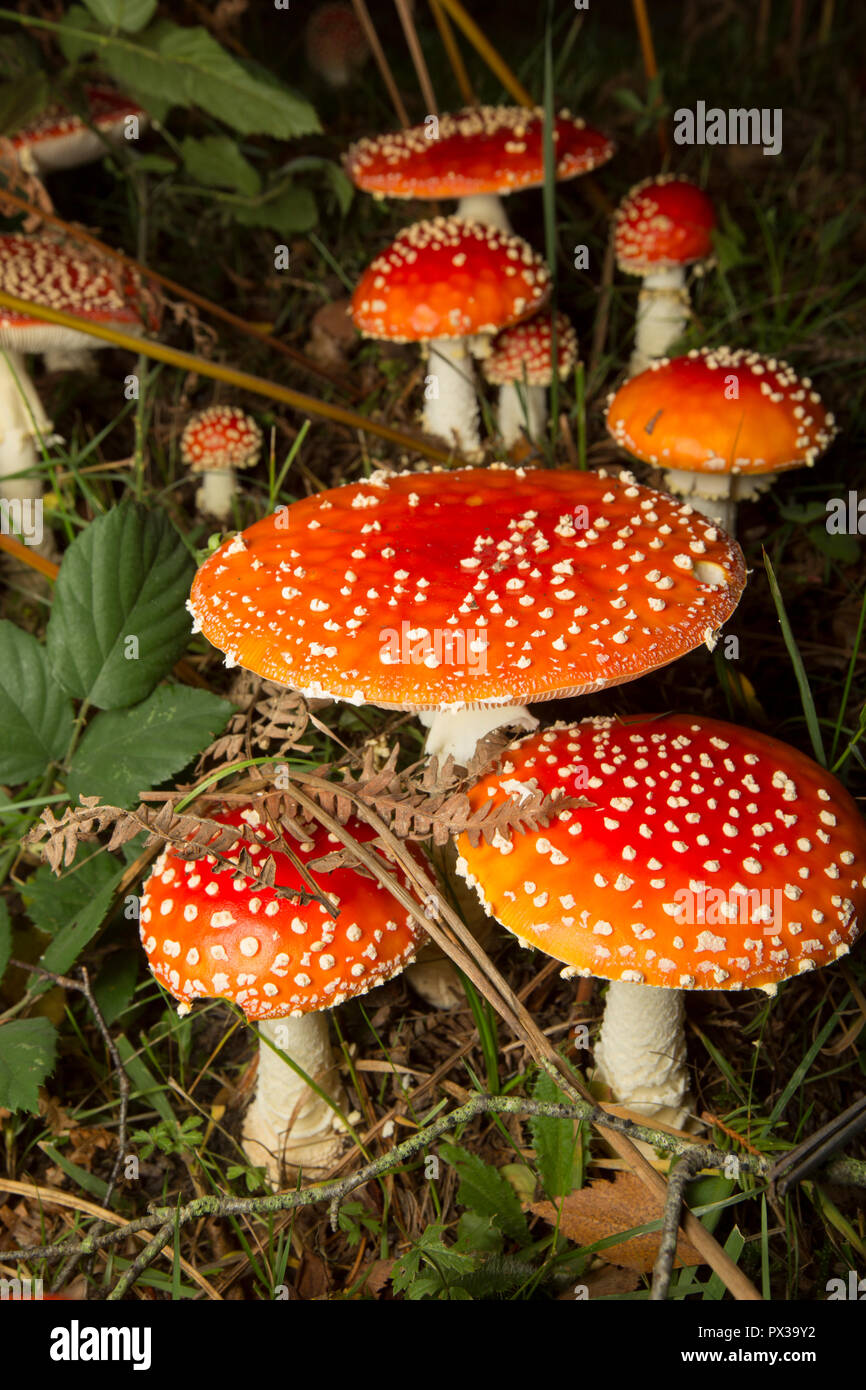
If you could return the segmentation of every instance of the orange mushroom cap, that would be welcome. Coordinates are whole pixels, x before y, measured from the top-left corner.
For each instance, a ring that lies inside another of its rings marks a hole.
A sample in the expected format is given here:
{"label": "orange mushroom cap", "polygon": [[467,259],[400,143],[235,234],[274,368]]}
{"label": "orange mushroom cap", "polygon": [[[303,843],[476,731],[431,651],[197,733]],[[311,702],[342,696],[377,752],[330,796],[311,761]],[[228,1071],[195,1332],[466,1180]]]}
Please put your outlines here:
{"label": "orange mushroom cap", "polygon": [[[155,863],[140,900],[140,934],[152,974],[179,1001],[184,1014],[195,999],[217,997],[237,1003],[249,1019],[263,1020],[304,1014],[334,1007],[396,976],[412,960],[426,933],[380,883],[349,868],[338,868],[327,874],[327,897],[338,914],[335,918],[317,899],[303,905],[255,882],[239,872],[219,871],[216,858],[185,859],[167,850]],[[273,834],[253,807],[216,810],[210,817],[220,825],[250,832],[224,853],[235,865],[242,850],[259,862],[273,858],[276,887],[311,891],[288,854],[270,844]],[[299,843],[283,834],[284,841],[303,864],[341,848],[335,837],[314,821],[303,825],[309,839]],[[351,818],[346,829],[361,843],[374,839],[375,832],[364,823]],[[389,865],[406,888],[406,878]]]}
{"label": "orange mushroom cap", "polygon": [[837,434],[833,415],[825,409],[809,378],[799,378],[786,362],[741,349],[701,348],[679,358],[661,359],[623,385],[610,399],[606,419],[608,431],[622,448],[638,459],[664,468],[705,473],[760,474],[813,464]]}
{"label": "orange mushroom cap", "polygon": [[[481,106],[439,116],[436,137],[430,139],[430,126],[426,123],[401,131],[362,139],[351,146],[344,158],[345,170],[358,188],[384,198],[455,198],[477,194],[508,194],[516,190],[544,184],[543,111],[514,107]],[[566,180],[588,172],[607,162],[615,153],[615,143],[577,117],[564,110],[555,118],[556,179]]]}
{"label": "orange mushroom cap", "polygon": [[[522,382],[548,388],[554,376],[553,349],[553,317],[548,312],[543,312],[499,332],[493,341],[490,353],[481,363],[482,374],[488,383],[499,386]],[[555,317],[556,329],[557,375],[562,381],[572,371],[578,360],[578,340],[573,324],[565,314],[557,313]]]}
{"label": "orange mushroom cap", "polygon": [[351,312],[354,323],[365,336],[400,341],[420,341],[491,334],[540,308],[549,294],[550,274],[542,258],[523,240],[492,227],[452,217],[419,222],[402,230],[392,244],[366,268],[352,298]]}
{"label": "orange mushroom cap", "polygon": [[666,269],[672,269],[708,259],[713,253],[712,232],[717,221],[712,203],[704,192],[688,180],[672,175],[663,175],[645,180],[632,188],[620,204],[615,215],[614,248],[618,266],[624,272],[643,275]]}
{"label": "orange mushroom cap", "polygon": [[253,418],[237,407],[229,405],[213,405],[193,415],[185,426],[181,439],[181,456],[183,463],[193,471],[241,469],[253,466],[258,458],[262,442],[261,430]]}
{"label": "orange mushroom cap", "polygon": [[386,474],[306,497],[238,534],[207,559],[195,576],[189,608],[203,633],[235,663],[306,694],[402,709],[448,709],[529,702],[582,693],[626,681],[674,660],[712,638],[737,605],[745,580],[744,558],[736,542],[684,503],[636,484],[631,476],[562,470],[526,471],[498,465],[489,468]]}
{"label": "orange mushroom cap", "polygon": [[[66,141],[73,149],[80,136],[90,136],[90,126],[76,113],[58,104],[52,104],[27,125],[13,132],[8,138],[17,150],[28,148],[38,155],[40,146]],[[124,121],[131,115],[146,119],[146,114],[138,103],[114,89],[103,85],[89,84],[84,89],[87,102],[89,123],[105,135],[122,130]]]}
{"label": "orange mushroom cap", "polygon": [[866,827],[851,796],[834,777],[792,747],[753,731],[691,714],[622,720],[591,719],[533,734],[508,746],[498,770],[482,778],[469,792],[472,810],[520,797],[522,787],[586,797],[590,804],[561,811],[550,825],[489,844],[459,836],[457,870],[473,885],[490,913],[517,936],[584,975],[680,989],[767,987],[845,956],[858,935],[858,918],[866,909]]}

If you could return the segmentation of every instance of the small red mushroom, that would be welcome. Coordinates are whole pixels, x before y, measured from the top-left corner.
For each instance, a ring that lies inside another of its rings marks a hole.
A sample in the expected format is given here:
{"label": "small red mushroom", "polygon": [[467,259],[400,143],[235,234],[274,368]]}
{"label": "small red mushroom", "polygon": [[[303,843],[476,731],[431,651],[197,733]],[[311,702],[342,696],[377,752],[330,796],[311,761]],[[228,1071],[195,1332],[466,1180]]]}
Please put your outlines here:
{"label": "small red mushroom", "polygon": [[[305,903],[278,894],[273,888],[311,891],[290,854],[304,865],[341,847],[337,839],[315,821],[299,822],[307,838],[297,843],[283,830],[277,839],[254,805],[216,809],[209,818],[239,835],[223,852],[231,868],[222,867],[215,853],[193,860],[167,850],[156,861],[141,898],[140,936],[153,975],[179,1002],[179,1013],[186,1014],[198,998],[223,998],[236,1004],[259,1026],[260,1035],[280,1049],[340,1105],[344,1096],[329,1039],[326,1012],[394,977],[411,961],[425,933],[377,880],[346,867],[328,873],[323,898]],[[340,1147],[334,1110],[265,1041],[260,1049],[257,1090],[244,1125],[245,1150],[255,1164],[265,1164],[275,1183],[283,1166],[325,1165]],[[253,864],[274,863],[274,887],[265,887],[245,874],[239,863],[243,852]],[[346,827],[360,844],[373,840],[376,833],[364,823],[351,819]]]}
{"label": "small red mushroom", "polygon": [[431,373],[426,382],[423,429],[457,445],[470,455],[479,448],[478,407],[471,358],[472,339],[482,342],[541,307],[549,294],[550,276],[546,265],[525,241],[493,228],[453,218],[438,218],[405,228],[364,272],[352,298],[352,318],[365,337],[427,343],[431,358]]}
{"label": "small red mushroom", "polygon": [[[490,353],[482,362],[482,374],[487,382],[500,387],[497,417],[499,432],[505,446],[512,446],[524,432],[532,442],[542,439],[548,426],[546,392],[555,377],[565,381],[578,362],[578,339],[572,323],[565,314],[542,311],[531,318],[501,331],[493,341]],[[556,346],[556,367],[554,367],[554,323]]]}
{"label": "small red mushroom", "polygon": [[136,102],[111,88],[91,84],[84,89],[89,111],[87,120],[57,104],[50,107],[29,125],[14,132],[10,137],[23,168],[39,175],[57,170],[73,168],[89,163],[105,155],[107,142],[117,142],[124,138],[130,118],[134,118],[140,131],[147,127],[149,117]]}
{"label": "small red mushroom", "polygon": [[316,7],[307,22],[305,30],[305,52],[309,68],[332,88],[338,89],[349,85],[370,57],[370,47],[364,30],[356,16],[352,5],[347,3],[324,3]]}
{"label": "small red mushroom", "polygon": [[254,467],[258,460],[262,443],[262,432],[253,418],[237,406],[217,404],[196,413],[189,419],[181,437],[181,460],[191,471],[202,475],[202,485],[196,495],[196,507],[202,512],[224,522],[230,520],[237,488],[236,471]]}
{"label": "small red mushroom", "polygon": [[689,317],[689,296],[684,273],[689,265],[699,268],[707,263],[713,254],[712,234],[716,221],[713,204],[704,192],[688,180],[674,175],[662,175],[641,182],[625,196],[615,214],[614,249],[619,270],[642,278],[643,284],[639,297],[635,346],[629,370],[631,376],[647,368],[652,361],[663,357],[684,331]]}

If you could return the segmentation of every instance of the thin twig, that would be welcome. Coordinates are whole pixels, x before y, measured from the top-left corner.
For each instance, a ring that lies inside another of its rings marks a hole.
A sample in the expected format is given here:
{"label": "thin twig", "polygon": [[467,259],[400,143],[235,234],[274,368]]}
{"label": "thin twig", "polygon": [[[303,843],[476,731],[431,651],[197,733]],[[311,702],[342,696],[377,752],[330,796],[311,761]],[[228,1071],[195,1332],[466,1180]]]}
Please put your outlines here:
{"label": "thin twig", "polygon": [[668,1187],[663,1219],[662,1234],[657,1257],[653,1269],[653,1275],[650,1301],[666,1301],[668,1294],[673,1265],[676,1255],[685,1189],[688,1183],[702,1167],[709,1166],[707,1152],[703,1150],[694,1150],[677,1158],[668,1175]]}
{"label": "thin twig", "polygon": [[465,105],[472,106],[477,105],[477,99],[449,20],[438,0],[429,0],[430,7]]}
{"label": "thin twig", "polygon": [[400,125],[405,129],[409,127],[410,121],[368,9],[365,0],[352,0],[356,15],[365,33],[383,81],[387,89]]}
{"label": "thin twig", "polygon": [[408,0],[394,0],[407,42],[416,74],[426,106],[427,113],[438,116],[439,110],[428,69],[415,25],[414,18],[408,4]]}
{"label": "thin twig", "polygon": [[[658,74],[650,21],[646,6],[646,0],[632,0],[634,14],[638,32],[647,82],[651,84]],[[670,152],[667,128],[664,120],[658,120],[657,131],[662,158],[667,158]]]}

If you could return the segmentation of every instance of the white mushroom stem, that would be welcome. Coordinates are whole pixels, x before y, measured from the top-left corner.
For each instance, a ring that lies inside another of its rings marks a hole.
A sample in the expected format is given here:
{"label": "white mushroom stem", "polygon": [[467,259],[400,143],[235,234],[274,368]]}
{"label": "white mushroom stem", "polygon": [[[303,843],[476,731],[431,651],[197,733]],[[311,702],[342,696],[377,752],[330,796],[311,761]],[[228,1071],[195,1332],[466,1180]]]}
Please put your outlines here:
{"label": "white mushroom stem", "polygon": [[88,344],[77,347],[69,345],[59,345],[45,350],[43,355],[46,371],[57,372],[78,371],[92,376],[97,370],[97,360],[94,352]]}
{"label": "white mushroom stem", "polygon": [[629,365],[629,375],[634,376],[647,369],[654,360],[667,356],[670,347],[682,336],[689,318],[690,304],[684,268],[661,270],[645,276],[638,300],[635,346]]}
{"label": "white mushroom stem", "polygon": [[[33,503],[42,498],[42,482],[38,475],[39,457],[37,442],[41,437],[46,443],[53,442],[52,423],[46,415],[20,353],[7,349],[0,352],[0,498],[9,503]],[[53,548],[50,536],[44,535],[32,548],[42,554],[51,555]]]}
{"label": "white mushroom stem", "polygon": [[219,469],[209,468],[201,473],[201,483],[196,493],[196,507],[199,512],[223,522],[231,521],[233,514],[233,501],[237,493],[237,481],[234,468]]}
{"label": "white mushroom stem", "polygon": [[465,709],[457,711],[421,711],[417,717],[429,731],[425,745],[427,756],[437,756],[443,760],[450,755],[461,766],[467,766],[479,740],[500,727],[509,726],[531,731],[538,727],[538,720],[523,706],[510,706],[500,705]]}
{"label": "white mushroom stem", "polygon": [[744,500],[753,500],[769,489],[776,475],[772,473],[749,477],[739,474],[733,475],[727,472],[713,473],[701,473],[682,470],[667,470],[664,475],[666,487],[677,496],[687,501],[694,509],[715,522],[731,535],[735,534],[737,503]]}
{"label": "white mushroom stem", "polygon": [[456,216],[467,221],[494,227],[508,234],[513,234],[513,230],[506,212],[503,200],[496,194],[476,194],[463,197],[459,201]]}
{"label": "white mushroom stem", "polygon": [[525,385],[521,383],[508,383],[500,387],[497,414],[497,421],[500,435],[506,447],[512,445],[524,434],[533,442],[543,439],[548,423],[547,414],[546,388],[536,385]]}
{"label": "white mushroom stem", "polygon": [[[266,1042],[260,1044],[256,1093],[244,1120],[243,1149],[253,1164],[265,1167],[272,1182],[279,1186],[284,1168],[325,1168],[332,1162],[342,1145],[340,1125],[334,1112]],[[332,1046],[326,1012],[314,1012],[295,1018],[288,1017],[260,1023],[260,1033],[288,1056],[341,1107],[345,1099]]]}
{"label": "white mushroom stem", "polygon": [[608,987],[601,1030],[595,1049],[597,1076],[610,1087],[615,1100],[642,1115],[655,1117],[680,1126],[687,1112],[688,1079],[684,1025],[683,991],[613,980]]}
{"label": "white mushroom stem", "polygon": [[424,394],[424,407],[422,421],[424,431],[458,447],[467,456],[480,450],[479,408],[472,357],[465,340],[457,338],[435,339],[430,343]]}
{"label": "white mushroom stem", "polygon": [[[539,723],[524,706],[488,706],[460,711],[421,711],[418,716],[429,732],[425,745],[426,754],[444,759],[451,755],[458,764],[466,766],[474,754],[478,741],[492,731],[509,724],[531,732]],[[453,964],[446,958],[427,959],[423,958],[407,966],[405,973],[407,981],[418,996],[434,1009],[445,1010],[465,1001],[463,989]]]}

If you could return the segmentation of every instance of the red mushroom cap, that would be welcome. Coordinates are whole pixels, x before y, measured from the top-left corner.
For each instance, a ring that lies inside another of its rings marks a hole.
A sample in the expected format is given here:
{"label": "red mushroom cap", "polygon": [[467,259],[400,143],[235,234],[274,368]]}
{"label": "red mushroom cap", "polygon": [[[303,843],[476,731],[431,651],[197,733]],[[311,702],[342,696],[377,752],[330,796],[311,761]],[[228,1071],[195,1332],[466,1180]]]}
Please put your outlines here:
{"label": "red mushroom cap", "polygon": [[[549,387],[553,378],[553,318],[548,312],[542,312],[499,333],[493,341],[490,354],[481,363],[482,374],[490,384],[499,386],[517,382],[524,382],[531,386]],[[571,321],[565,314],[556,313],[557,374],[560,380],[565,379],[574,368],[578,360],[578,344],[577,335]]]}
{"label": "red mushroom cap", "polygon": [[628,273],[643,275],[665,269],[672,269],[708,259],[713,251],[712,234],[716,221],[713,205],[708,196],[688,180],[671,175],[663,175],[640,182],[623,198],[615,215],[614,247],[619,268]]}
{"label": "red mushroom cap", "polygon": [[[427,123],[405,130],[359,141],[350,148],[343,160],[348,174],[358,188],[378,195],[397,198],[453,198],[485,193],[503,194],[544,184],[543,111],[520,108],[484,106],[438,117],[438,137],[430,139]],[[566,180],[590,171],[612,158],[616,145],[580,119],[563,110],[555,119],[556,179]]]}
{"label": "red mushroom cap", "polygon": [[309,67],[333,86],[344,86],[351,80],[353,73],[367,61],[370,51],[368,39],[350,3],[326,3],[317,6],[307,22],[305,30],[305,52]]}
{"label": "red mushroom cap", "polygon": [[[214,855],[192,861],[167,850],[157,860],[141,896],[141,938],[153,975],[180,1001],[182,1013],[198,998],[220,997],[240,1005],[249,1019],[262,1020],[329,1009],[399,974],[412,959],[426,934],[380,883],[349,868],[337,868],[327,875],[326,894],[338,913],[335,919],[318,900],[303,905],[263,887],[239,872],[219,871]],[[276,887],[311,891],[287,853],[271,846],[272,834],[254,806],[215,811],[210,818],[224,826],[250,831],[251,839],[240,837],[225,854],[234,864],[243,850],[257,862],[274,859]],[[284,841],[303,864],[341,848],[334,836],[312,821],[303,825],[309,839],[298,843],[283,832]],[[346,824],[355,840],[363,843],[376,837],[369,826],[353,819]],[[396,873],[405,888],[405,876]]]}
{"label": "red mushroom cap", "polygon": [[237,407],[229,405],[213,405],[193,415],[185,426],[181,439],[181,456],[183,463],[193,471],[242,469],[254,466],[258,458],[262,442],[261,430],[253,418]]}
{"label": "red mushroom cap", "polygon": [[458,870],[473,884],[490,912],[516,935],[582,974],[649,985],[693,989],[764,987],[845,956],[858,935],[857,919],[866,908],[866,827],[852,798],[836,779],[794,748],[750,730],[690,714],[622,720],[592,719],[534,734],[509,746],[497,771],[482,778],[469,793],[472,809],[520,796],[522,787],[585,797],[589,804],[561,811],[548,827],[473,846],[465,833],[458,840]]}
{"label": "red mushroom cap", "polygon": [[[0,235],[0,287],[5,293],[134,334],[158,325],[159,318],[153,296],[145,293],[138,277],[126,268],[48,237],[13,234]],[[82,344],[84,334],[3,307],[0,311],[0,344],[24,352],[43,352],[48,347]],[[89,346],[99,346],[99,340],[87,338]]]}
{"label": "red mushroom cap", "polygon": [[134,100],[111,88],[100,85],[87,85],[85,91],[88,107],[89,125],[79,115],[58,104],[51,105],[31,123],[13,133],[10,138],[15,150],[31,152],[39,166],[47,170],[75,166],[98,158],[104,151],[104,145],[93,137],[92,126],[103,135],[109,137],[123,132],[125,120],[130,116],[138,116],[140,124],[147,122],[147,115]]}
{"label": "red mushroom cap", "polygon": [[491,334],[533,312],[549,296],[550,274],[542,258],[523,240],[492,227],[455,218],[437,218],[404,228],[392,244],[367,267],[352,297],[352,318],[364,336],[401,341],[420,341]]}
{"label": "red mushroom cap", "polygon": [[630,680],[678,658],[713,637],[739,601],[745,578],[744,557],[735,542],[687,505],[636,484],[629,473],[615,479],[599,472],[514,470],[500,467],[385,475],[308,496],[237,535],[208,558],[195,577],[189,606],[198,627],[234,663],[310,695],[412,710],[523,703],[577,694]]}
{"label": "red mushroom cap", "polygon": [[606,427],[619,445],[634,457],[664,468],[706,473],[760,474],[813,464],[837,434],[833,415],[825,409],[809,378],[799,378],[786,362],[741,349],[704,348],[674,359],[662,359],[624,384],[610,400]]}

